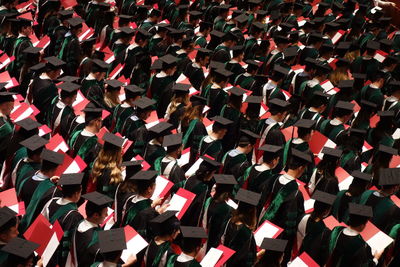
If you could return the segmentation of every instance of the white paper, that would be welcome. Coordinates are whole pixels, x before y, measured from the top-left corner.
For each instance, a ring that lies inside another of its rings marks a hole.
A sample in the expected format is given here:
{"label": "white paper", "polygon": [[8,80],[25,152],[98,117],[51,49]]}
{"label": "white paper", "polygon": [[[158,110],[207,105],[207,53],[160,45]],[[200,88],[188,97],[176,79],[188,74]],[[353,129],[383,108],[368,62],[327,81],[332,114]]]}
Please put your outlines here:
{"label": "white paper", "polygon": [[188,78],[183,74],[182,74],[177,78],[176,83],[180,83],[186,79]]}
{"label": "white paper", "polygon": [[43,266],[47,266],[50,260],[57,248],[60,242],[59,241],[56,233],[53,233],[53,234],[42,255],[43,262]]}
{"label": "white paper", "polygon": [[264,239],[265,238],[274,238],[274,236],[278,233],[280,229],[275,226],[270,224],[268,221],[266,221],[259,227],[254,235],[254,236],[257,246],[261,246],[262,242]]}
{"label": "white paper", "polygon": [[169,210],[174,211],[178,211],[177,212],[176,216],[178,217],[181,211],[187,200],[187,199],[176,194],[172,197],[172,198],[170,202],[169,201],[170,206],[166,209]]}
{"label": "white paper", "polygon": [[180,158],[178,159],[177,160],[178,165],[181,167],[187,164],[188,162],[189,164],[190,156],[190,152],[189,152],[182,154]]}
{"label": "white paper", "polygon": [[226,204],[230,206],[231,207],[236,210],[238,208],[238,204],[231,199],[230,198],[227,202],[226,200]]}
{"label": "white paper", "polygon": [[191,176],[198,170],[201,163],[202,163],[203,159],[199,158],[189,169],[185,174],[186,177],[190,177]]}
{"label": "white paper", "polygon": [[400,128],[397,128],[395,132],[393,133],[392,138],[396,140],[399,139],[400,139]]}
{"label": "white paper", "polygon": [[127,249],[123,250],[121,257],[121,258],[125,263],[131,255],[136,255],[141,251],[148,246],[148,243],[139,235],[141,234],[137,234],[137,235],[127,242]]}
{"label": "white paper", "polygon": [[304,262],[302,261],[300,257],[296,257],[292,262],[289,262],[287,266],[290,267],[308,267],[308,265]]}
{"label": "white paper", "polygon": [[354,177],[350,176],[349,177],[344,180],[345,181],[340,182],[338,186],[339,186],[339,190],[341,191],[342,190],[348,190],[349,187],[353,180],[353,178]]}
{"label": "white paper", "polygon": [[326,92],[332,89],[333,87],[334,89],[334,85],[329,81],[325,82],[320,86],[324,89],[324,92]]}
{"label": "white paper", "polygon": [[337,32],[332,39],[332,43],[334,44],[339,40],[342,35],[340,32]]}
{"label": "white paper", "polygon": [[391,237],[385,234],[384,232],[380,231],[369,239],[369,240],[366,241],[369,246],[371,247],[372,253],[373,254],[378,251],[382,251],[394,241]]}
{"label": "white paper", "polygon": [[307,211],[313,209],[315,201],[314,199],[311,199],[304,201],[304,207],[305,211]]}
{"label": "white paper", "polygon": [[223,254],[223,251],[219,250],[215,248],[211,248],[199,264],[203,267],[211,267],[215,266]]}
{"label": "white paper", "polygon": [[151,198],[151,200],[155,200],[158,196],[159,197],[162,192],[167,185],[169,181],[169,180],[160,176],[157,176],[156,181],[156,185],[155,189]]}

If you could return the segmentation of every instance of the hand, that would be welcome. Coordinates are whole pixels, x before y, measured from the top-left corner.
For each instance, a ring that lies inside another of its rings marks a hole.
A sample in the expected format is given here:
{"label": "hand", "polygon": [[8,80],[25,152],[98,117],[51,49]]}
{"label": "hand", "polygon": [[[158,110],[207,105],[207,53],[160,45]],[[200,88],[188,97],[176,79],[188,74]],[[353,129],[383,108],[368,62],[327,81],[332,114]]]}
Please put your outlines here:
{"label": "hand", "polygon": [[60,177],[58,176],[52,176],[50,179],[50,181],[54,183],[55,184],[57,184],[60,179]]}
{"label": "hand", "polygon": [[161,205],[164,199],[165,198],[160,198],[158,197],[154,200],[153,201],[151,205],[153,208],[157,206]]}
{"label": "hand", "polygon": [[260,259],[265,253],[265,249],[260,250],[257,254],[257,259],[260,260]]}
{"label": "hand", "polygon": [[36,266],[41,267],[43,267],[43,260],[41,257],[36,264]]}
{"label": "hand", "polygon": [[169,203],[167,204],[165,204],[158,208],[156,211],[160,214],[164,213],[166,210],[170,205]]}
{"label": "hand", "polygon": [[125,263],[125,264],[122,265],[122,267],[125,267],[132,266],[135,262],[136,264],[137,260],[136,256],[137,255],[131,254],[128,259]]}
{"label": "hand", "polygon": [[385,250],[379,250],[374,253],[374,259],[375,257],[378,261],[382,255],[384,251]]}

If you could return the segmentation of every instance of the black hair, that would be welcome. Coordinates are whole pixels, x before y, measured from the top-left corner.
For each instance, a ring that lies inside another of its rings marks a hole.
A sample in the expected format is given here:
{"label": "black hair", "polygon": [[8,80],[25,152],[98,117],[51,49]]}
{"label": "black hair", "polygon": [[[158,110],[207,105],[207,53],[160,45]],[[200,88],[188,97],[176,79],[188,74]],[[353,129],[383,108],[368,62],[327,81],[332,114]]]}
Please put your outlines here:
{"label": "black hair", "polygon": [[101,215],[102,211],[109,206],[107,204],[103,205],[97,205],[89,201],[86,203],[85,210],[87,217],[91,217],[95,214]]}
{"label": "black hair", "polygon": [[354,112],[352,110],[344,109],[336,107],[334,108],[333,117],[339,117],[339,118],[349,115],[350,115]]}
{"label": "black hair", "polygon": [[263,154],[263,162],[267,163],[271,163],[272,161],[282,155],[280,154],[282,153],[276,153],[264,151]]}
{"label": "black hair", "polygon": [[302,138],[310,134],[311,134],[312,130],[311,128],[307,129],[308,128],[298,127],[297,131],[299,139],[300,138]]}
{"label": "black hair", "polygon": [[7,234],[9,232],[10,228],[15,227],[16,227],[17,223],[18,220],[16,216],[15,216],[12,218],[7,222],[1,226],[0,227],[0,234]]}
{"label": "black hair", "polygon": [[307,161],[300,159],[294,156],[292,156],[289,160],[287,166],[288,169],[290,169],[294,170],[300,168],[298,167],[306,166],[308,164]]}
{"label": "black hair", "polygon": [[40,170],[45,172],[48,171],[55,170],[58,166],[58,164],[45,160],[42,160],[42,164]]}
{"label": "black hair", "polygon": [[61,90],[60,94],[60,98],[63,99],[65,99],[69,97],[74,97],[72,96],[77,95],[77,91],[69,92],[62,90]]}
{"label": "black hair", "polygon": [[319,219],[323,219],[323,216],[330,210],[331,206],[325,203],[319,201],[315,201],[313,209],[313,211],[310,216],[310,219],[314,219],[312,220]]}
{"label": "black hair", "polygon": [[196,238],[183,238],[180,246],[183,252],[187,254],[194,252],[197,248],[201,247],[202,241],[202,239]]}
{"label": "black hair", "polygon": [[349,214],[349,219],[347,224],[352,227],[357,227],[367,223],[369,218],[367,217],[351,214]]}
{"label": "black hair", "polygon": [[176,145],[167,147],[167,154],[173,152],[177,151],[180,147],[181,148],[182,145],[180,144]]}
{"label": "black hair", "polygon": [[62,194],[64,198],[71,197],[76,193],[81,191],[82,189],[82,185],[78,184],[80,185],[63,185],[62,188]]}

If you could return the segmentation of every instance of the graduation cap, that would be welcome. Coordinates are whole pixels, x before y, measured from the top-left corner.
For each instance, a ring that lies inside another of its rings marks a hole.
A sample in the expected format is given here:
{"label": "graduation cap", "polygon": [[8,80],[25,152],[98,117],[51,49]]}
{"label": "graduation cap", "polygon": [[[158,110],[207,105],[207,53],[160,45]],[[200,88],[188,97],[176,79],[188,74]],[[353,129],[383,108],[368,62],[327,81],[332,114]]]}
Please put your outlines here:
{"label": "graduation cap", "polygon": [[203,163],[202,161],[201,165],[204,165],[211,169],[216,169],[220,167],[221,165],[222,164],[206,156],[202,156],[199,158],[203,159]]}
{"label": "graduation cap", "polygon": [[217,61],[210,61],[209,68],[212,70],[223,69],[225,68],[225,64]]}
{"label": "graduation cap", "polygon": [[192,85],[188,84],[177,83],[173,85],[172,90],[176,93],[189,93],[189,88],[190,90],[191,86]]}
{"label": "graduation cap", "polygon": [[5,206],[0,208],[0,227],[1,231],[3,231],[3,227],[9,222],[13,219],[16,218],[17,214],[12,210],[9,208]]}
{"label": "graduation cap", "polygon": [[367,50],[368,49],[375,50],[379,50],[380,48],[380,43],[376,41],[370,40],[369,40],[366,45]]}
{"label": "graduation cap", "polygon": [[190,19],[195,19],[193,20],[197,19],[200,19],[203,14],[201,11],[194,10],[190,10],[192,11],[189,11]]}
{"label": "graduation cap", "polygon": [[241,135],[239,140],[238,145],[242,145],[255,144],[256,140],[256,139],[261,138],[261,136],[246,129],[241,129]]}
{"label": "graduation cap", "polygon": [[177,133],[179,134],[173,134],[164,136],[163,142],[162,146],[165,147],[180,146],[182,143],[182,133]]}
{"label": "graduation cap", "polygon": [[89,102],[82,111],[85,112],[85,122],[89,122],[95,119],[101,118],[102,116],[102,108],[97,108],[93,103]]}
{"label": "graduation cap", "polygon": [[74,82],[80,79],[79,77],[73,76],[65,76],[57,79],[59,80],[57,81],[64,82]]}
{"label": "graduation cap", "polygon": [[231,87],[233,88],[229,89],[229,92],[234,95],[237,96],[241,96],[246,93],[246,90],[243,89],[238,87]]}
{"label": "graduation cap", "polygon": [[297,56],[298,55],[298,51],[297,47],[291,46],[293,47],[290,47],[286,48],[283,52],[284,58],[292,58]]}
{"label": "graduation cap", "polygon": [[352,134],[357,134],[364,135],[368,132],[366,131],[368,130],[362,129],[352,127],[349,129],[349,133]]}
{"label": "graduation cap", "polygon": [[283,253],[285,251],[288,241],[283,239],[265,238],[264,238],[261,244],[260,248],[263,249],[270,251],[282,252]]}
{"label": "graduation cap", "polygon": [[14,102],[13,94],[14,95],[15,95],[17,94],[13,92],[3,91],[1,92],[0,93],[0,105],[1,103],[10,102]]}
{"label": "graduation cap", "polygon": [[142,94],[146,91],[145,90],[136,85],[128,85],[124,87],[125,95],[125,97],[126,99],[133,98]]}
{"label": "graduation cap", "polygon": [[355,104],[345,101],[343,101],[339,100],[336,105],[335,107],[341,109],[353,111],[354,105]]}
{"label": "graduation cap", "polygon": [[382,168],[384,169],[380,169],[379,180],[379,185],[383,186],[394,185],[399,185],[400,183],[400,168]]}
{"label": "graduation cap", "polygon": [[222,39],[225,35],[225,33],[215,30],[212,30],[210,33],[211,37],[217,38],[218,39]]}
{"label": "graduation cap", "polygon": [[349,90],[353,88],[354,84],[354,80],[340,80],[337,87],[341,89],[342,90],[349,89]]}
{"label": "graduation cap", "polygon": [[369,107],[375,109],[377,108],[377,104],[369,101],[363,100],[361,100],[361,107]]}
{"label": "graduation cap", "polygon": [[45,70],[46,66],[47,65],[43,62],[41,62],[29,68],[29,70],[37,73],[41,73]]}
{"label": "graduation cap", "polygon": [[22,128],[27,131],[30,131],[36,129],[41,126],[43,125],[34,120],[30,118],[25,118],[25,119],[18,121],[14,124],[16,124]]}
{"label": "graduation cap", "polygon": [[163,62],[163,68],[168,68],[174,65],[176,65],[176,64],[178,60],[178,58],[173,56],[169,54],[168,54],[164,56],[159,59]]}
{"label": "graduation cap", "polygon": [[248,19],[248,16],[245,14],[241,14],[239,15],[234,18],[237,22],[241,24],[246,23],[247,23]]}
{"label": "graduation cap", "polygon": [[25,147],[31,151],[34,151],[45,146],[49,141],[43,138],[38,135],[34,135],[29,138],[24,140],[25,141],[20,142],[20,146],[21,145]]}
{"label": "graduation cap", "polygon": [[170,133],[170,132],[173,127],[173,125],[169,123],[165,122],[160,122],[148,129],[149,132],[153,133],[157,136],[164,136]]}
{"label": "graduation cap", "polygon": [[261,102],[263,99],[263,97],[261,96],[255,96],[251,95],[249,96],[248,96],[244,102],[246,103],[257,104],[261,104]]}
{"label": "graduation cap", "polygon": [[137,106],[139,108],[137,109],[146,110],[150,110],[154,109],[154,107],[153,105],[157,102],[152,99],[150,99],[146,97],[142,97],[139,99],[134,101],[133,104]]}
{"label": "graduation cap", "polygon": [[180,228],[183,238],[189,238],[204,239],[209,237],[203,227],[182,226],[181,226]]}
{"label": "graduation cap", "polygon": [[124,142],[124,140],[123,138],[108,132],[104,134],[103,139],[106,142],[117,147],[119,147],[121,148]]}
{"label": "graduation cap", "polygon": [[46,149],[44,149],[41,154],[41,156],[42,160],[43,160],[54,163],[55,164],[60,165],[63,163],[64,159],[64,154],[62,154]]}
{"label": "graduation cap", "polygon": [[381,144],[380,143],[378,150],[378,151],[386,153],[392,155],[396,155],[398,154],[398,150],[395,148]]}
{"label": "graduation cap", "polygon": [[165,232],[168,232],[168,230],[173,229],[179,230],[180,225],[179,221],[176,216],[177,211],[173,211],[169,210],[159,215],[153,219],[149,221],[150,227],[152,231],[155,235],[160,235]]}
{"label": "graduation cap", "polygon": [[97,206],[104,206],[108,204],[113,202],[114,200],[106,195],[100,193],[96,191],[82,195],[83,198],[87,200],[93,204]]}
{"label": "graduation cap", "polygon": [[80,85],[75,83],[67,82],[65,82],[58,86],[58,88],[59,88],[63,91],[70,93],[76,92],[80,87]]}
{"label": "graduation cap", "polygon": [[116,89],[118,89],[124,85],[125,84],[120,81],[115,79],[110,79],[112,80],[106,80],[105,82],[108,86],[109,87]]}
{"label": "graduation cap", "polygon": [[316,123],[314,120],[305,119],[301,119],[299,120],[293,125],[300,128],[311,129],[313,128]]}
{"label": "graduation cap", "polygon": [[270,100],[269,99],[268,106],[270,109],[274,109],[283,110],[287,108],[290,104],[288,101],[286,101],[276,98],[274,98]]}
{"label": "graduation cap", "polygon": [[334,156],[332,157],[340,158],[343,152],[342,150],[336,148],[334,149],[329,147],[325,147],[322,149],[322,153],[325,155]]}
{"label": "graduation cap", "polygon": [[[269,11],[260,9],[256,11],[257,17],[258,19],[260,15],[262,17],[269,15],[268,14],[268,12]],[[270,19],[272,20],[271,16],[273,15],[271,13]]]}
{"label": "graduation cap", "polygon": [[259,22],[253,22],[251,26],[251,29],[254,31],[263,31],[265,29],[265,25]]}
{"label": "graduation cap", "polygon": [[197,95],[193,95],[190,97],[190,101],[193,107],[196,106],[205,106],[207,103],[207,99],[203,97]]}
{"label": "graduation cap", "polygon": [[314,43],[317,42],[323,41],[323,35],[319,33],[315,32],[312,33],[311,32],[308,38],[308,42]]}
{"label": "graduation cap", "polygon": [[73,17],[75,18],[71,18],[67,20],[71,28],[78,28],[82,27],[82,22],[83,24],[84,20],[78,17]]}
{"label": "graduation cap", "polygon": [[278,34],[274,36],[273,39],[276,44],[285,44],[290,43],[290,39],[286,36],[279,34]]}
{"label": "graduation cap", "polygon": [[354,81],[360,80],[364,81],[366,78],[366,74],[360,73],[353,73],[352,75],[354,80],[356,80]]}
{"label": "graduation cap", "polygon": [[393,110],[387,110],[385,111],[378,111],[377,114],[378,116],[383,117],[394,117],[395,113],[395,111]]}
{"label": "graduation cap", "polygon": [[103,61],[104,60],[97,59],[93,59],[92,62],[93,63],[92,68],[92,72],[107,72],[108,69],[110,65]]}
{"label": "graduation cap", "polygon": [[261,194],[251,191],[240,188],[236,195],[236,197],[235,199],[241,202],[252,205],[253,206],[257,206],[260,200],[261,196]]}
{"label": "graduation cap", "polygon": [[205,48],[197,48],[197,52],[196,57],[200,57],[203,58],[210,55],[213,51]]}
{"label": "graduation cap", "polygon": [[125,166],[126,168],[126,177],[131,177],[136,173],[142,169],[142,165],[143,160],[135,160],[131,161],[126,161],[122,162],[121,166]]}
{"label": "graduation cap", "polygon": [[335,22],[328,22],[330,23],[326,23],[325,26],[325,30],[326,32],[338,30],[340,26],[341,25]]}
{"label": "graduation cap", "polygon": [[73,10],[62,10],[57,13],[60,15],[60,19],[65,19],[67,17],[72,17],[74,12]]}
{"label": "graduation cap", "polygon": [[223,68],[223,69],[221,68],[219,68],[215,70],[216,75],[217,75],[221,77],[228,78],[233,75],[233,72],[231,72]]}
{"label": "graduation cap", "polygon": [[331,206],[332,206],[334,202],[336,199],[336,195],[330,194],[323,191],[317,190],[313,193],[312,198],[315,199],[317,201],[327,204]]}
{"label": "graduation cap", "polygon": [[22,51],[23,53],[28,54],[32,54],[34,55],[39,54],[42,49],[43,48],[38,47],[35,47],[31,46],[27,48]]}
{"label": "graduation cap", "polygon": [[100,251],[101,253],[105,253],[117,251],[121,251],[127,248],[126,243],[125,233],[123,228],[117,228],[119,229],[114,229],[103,231],[99,231],[98,234],[98,239]]}
{"label": "graduation cap", "polygon": [[357,170],[356,170],[351,173],[351,175],[352,177],[363,180],[369,182],[372,180],[372,175],[367,173],[362,172]]}
{"label": "graduation cap", "polygon": [[348,66],[352,63],[350,61],[344,58],[337,58],[336,64],[335,62],[336,67],[341,67]]}
{"label": "graduation cap", "polygon": [[337,49],[341,50],[345,50],[345,51],[349,50],[350,46],[351,46],[351,42],[339,42],[336,48]]}
{"label": "graduation cap", "polygon": [[294,148],[292,148],[291,151],[292,156],[303,161],[304,161],[311,163],[312,162],[312,158],[310,154],[303,152]]}
{"label": "graduation cap", "polygon": [[231,185],[235,185],[238,183],[233,175],[223,174],[214,174],[214,177],[216,184]]}
{"label": "graduation cap", "polygon": [[282,76],[286,76],[289,72],[290,71],[285,68],[277,64],[275,64],[273,70],[275,74],[278,73]]}
{"label": "graduation cap", "polygon": [[217,123],[222,127],[226,127],[232,123],[234,122],[230,120],[221,116],[215,116],[210,119],[212,120],[216,123]]}
{"label": "graduation cap", "polygon": [[48,69],[53,70],[61,69],[65,64],[66,63],[62,60],[54,56],[50,56],[52,57],[47,57],[43,59],[47,61],[46,66]]}
{"label": "graduation cap", "polygon": [[29,258],[40,245],[36,243],[17,237],[15,237],[2,248],[1,251],[17,256],[23,259],[25,259]]}
{"label": "graduation cap", "polygon": [[277,20],[281,18],[281,14],[279,10],[272,10],[270,15],[270,19],[273,20]]}
{"label": "graduation cap", "polygon": [[372,207],[364,205],[353,203],[349,203],[349,213],[350,215],[354,215],[371,218],[373,216],[373,212]]}
{"label": "graduation cap", "polygon": [[269,144],[265,144],[259,148],[259,150],[264,151],[270,153],[278,153],[284,148],[281,146],[277,146]]}
{"label": "graduation cap", "polygon": [[159,172],[150,170],[146,171],[142,171],[142,170],[138,172],[137,173],[128,179],[132,180],[143,181],[155,180],[158,175],[158,173]]}
{"label": "graduation cap", "polygon": [[119,28],[121,36],[122,37],[126,37],[133,36],[135,32],[135,30],[129,27],[122,27],[120,28]]}
{"label": "graduation cap", "polygon": [[70,186],[81,185],[83,177],[84,177],[84,173],[72,173],[68,174],[63,174],[60,176],[60,180],[58,181],[58,185],[65,186]]}

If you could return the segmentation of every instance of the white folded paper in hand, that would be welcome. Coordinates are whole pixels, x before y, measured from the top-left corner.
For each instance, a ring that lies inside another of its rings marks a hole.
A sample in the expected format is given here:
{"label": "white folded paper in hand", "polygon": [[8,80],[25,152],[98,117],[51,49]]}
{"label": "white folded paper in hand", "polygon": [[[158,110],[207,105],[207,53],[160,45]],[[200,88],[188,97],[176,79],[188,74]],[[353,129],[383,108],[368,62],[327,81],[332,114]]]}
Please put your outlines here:
{"label": "white folded paper in hand", "polygon": [[199,264],[203,267],[214,267],[219,260],[223,254],[223,251],[219,250],[215,248],[211,248]]}

